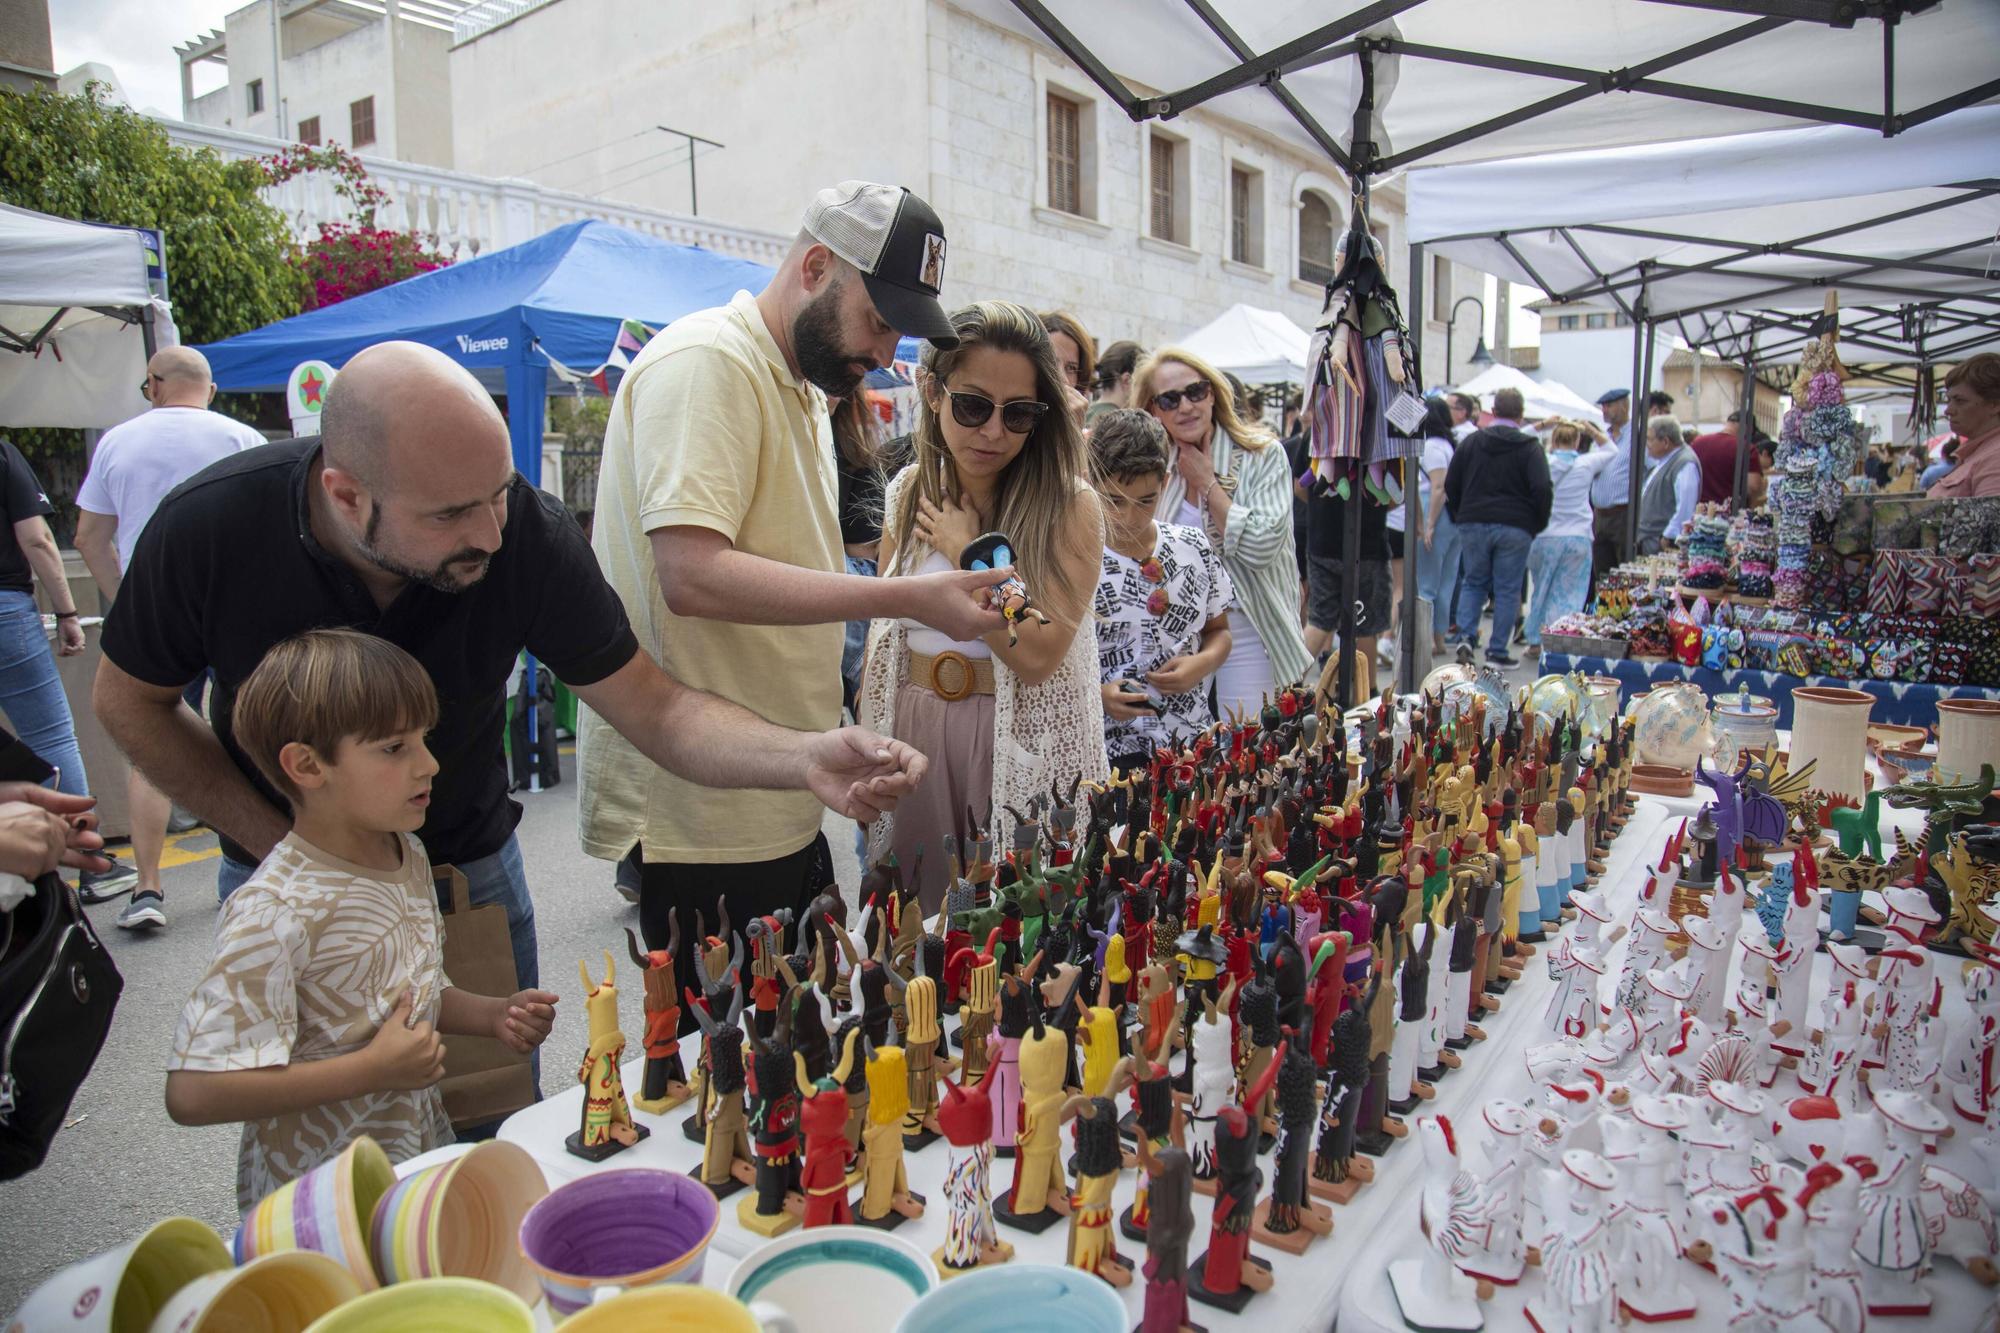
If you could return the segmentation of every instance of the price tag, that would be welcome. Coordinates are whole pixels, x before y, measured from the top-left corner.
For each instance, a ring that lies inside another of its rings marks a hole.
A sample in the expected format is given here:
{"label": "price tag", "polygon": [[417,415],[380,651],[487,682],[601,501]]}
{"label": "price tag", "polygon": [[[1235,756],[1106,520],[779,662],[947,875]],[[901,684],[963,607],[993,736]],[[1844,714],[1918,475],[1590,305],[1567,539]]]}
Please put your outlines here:
{"label": "price tag", "polygon": [[1388,406],[1385,413],[1387,421],[1405,436],[1414,435],[1426,415],[1427,406],[1424,400],[1404,389]]}

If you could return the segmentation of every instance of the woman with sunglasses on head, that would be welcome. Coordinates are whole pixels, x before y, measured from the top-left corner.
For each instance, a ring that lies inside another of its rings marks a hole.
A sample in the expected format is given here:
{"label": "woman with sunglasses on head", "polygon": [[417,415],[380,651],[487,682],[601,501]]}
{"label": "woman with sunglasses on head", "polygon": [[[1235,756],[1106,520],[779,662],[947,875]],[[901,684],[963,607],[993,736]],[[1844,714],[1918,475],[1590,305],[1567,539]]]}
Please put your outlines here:
{"label": "woman with sunglasses on head", "polygon": [[989,531],[1006,534],[1015,571],[1050,621],[1021,617],[1015,643],[1003,629],[973,641],[954,641],[916,621],[876,620],[870,632],[859,707],[864,718],[927,755],[933,765],[922,785],[872,828],[869,851],[878,858],[893,849],[906,877],[916,870],[918,848],[926,849],[917,884],[925,913],[937,910],[947,884],[944,839],[963,832],[967,815],[992,823],[996,845],[1007,846],[1014,815],[1051,790],[1108,777],[1099,698],[1096,636],[1089,615],[1105,533],[1101,505],[1088,485],[1082,437],[1066,404],[1062,369],[1043,323],[1032,311],[1008,302],[981,302],[952,315],[959,346],[949,351],[927,347],[919,380],[921,409],[913,438],[915,460],[888,483],[879,561],[883,576],[954,569],[964,548]]}
{"label": "woman with sunglasses on head", "polygon": [[1131,406],[1151,412],[1165,427],[1171,446],[1170,469],[1156,515],[1161,521],[1200,527],[1221,556],[1237,595],[1229,614],[1230,655],[1214,678],[1218,717],[1237,709],[1254,718],[1266,695],[1305,676],[1314,666],[1298,621],[1301,590],[1294,548],[1292,479],[1285,452],[1266,428],[1239,418],[1226,380],[1199,357],[1176,348],[1161,348],[1146,359],[1134,375]]}

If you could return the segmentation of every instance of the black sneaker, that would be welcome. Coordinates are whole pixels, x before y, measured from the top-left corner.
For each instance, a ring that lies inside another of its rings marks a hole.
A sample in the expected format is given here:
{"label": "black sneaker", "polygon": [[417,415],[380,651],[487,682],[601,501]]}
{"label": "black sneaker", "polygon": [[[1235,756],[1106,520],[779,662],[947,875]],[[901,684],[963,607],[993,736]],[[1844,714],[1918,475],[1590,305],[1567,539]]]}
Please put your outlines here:
{"label": "black sneaker", "polygon": [[130,901],[117,917],[116,923],[119,927],[132,930],[152,930],[164,927],[166,923],[162,895],[152,891],[135,892]]}
{"label": "black sneaker", "polygon": [[131,891],[136,884],[138,876],[135,867],[119,861],[103,852],[113,863],[111,869],[103,872],[79,871],[78,896],[83,903],[93,905],[107,902]]}
{"label": "black sneaker", "polygon": [[1489,650],[1486,655],[1487,663],[1496,667],[1507,668],[1513,668],[1520,664],[1519,659],[1504,651],[1498,652]]}

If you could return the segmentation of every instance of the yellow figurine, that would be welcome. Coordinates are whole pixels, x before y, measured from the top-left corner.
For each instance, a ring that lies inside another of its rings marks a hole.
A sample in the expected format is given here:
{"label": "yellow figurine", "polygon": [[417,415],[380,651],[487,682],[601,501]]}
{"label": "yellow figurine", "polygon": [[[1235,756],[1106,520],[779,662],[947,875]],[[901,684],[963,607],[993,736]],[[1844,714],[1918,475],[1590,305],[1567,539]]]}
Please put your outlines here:
{"label": "yellow figurine", "polygon": [[1046,1027],[1036,1013],[1033,1030],[1021,1039],[1019,1047],[1020,1122],[1015,1141],[1015,1178],[1005,1202],[995,1206],[995,1217],[1004,1224],[1037,1234],[1070,1211],[1069,1194],[1065,1181],[1060,1127],[1066,1098],[1064,1083],[1067,1071],[1068,1041],[1062,1030]]}
{"label": "yellow figurine", "polygon": [[565,1141],[569,1153],[597,1163],[647,1137],[650,1131],[634,1123],[622,1081],[620,1063],[625,1047],[625,1037],[620,1028],[612,952],[605,950],[606,972],[602,985],[592,982],[586,963],[578,962],[586,996],[589,1044],[577,1076],[585,1091],[580,1128]]}
{"label": "yellow figurine", "polygon": [[[904,992],[906,1058],[900,1050],[896,1061],[907,1068],[906,1092],[900,1104],[906,1108],[901,1116],[902,1134],[913,1149],[927,1146],[939,1133],[936,1115],[938,1107],[938,1046],[941,1030],[937,1017],[937,983],[919,969],[918,975],[908,982]],[[870,1096],[871,1120],[874,1114],[872,1086]],[[875,1066],[872,1059],[869,1068],[872,1076]]]}
{"label": "yellow figurine", "polygon": [[[913,1077],[903,1047],[888,1046],[870,1051],[865,1068],[869,1090],[867,1123],[863,1130],[864,1190],[856,1212],[858,1222],[887,1230],[900,1225],[903,1219],[923,1216],[925,1200],[909,1192],[903,1150],[909,1116],[915,1109],[909,1097]],[[921,977],[911,983],[912,996],[919,982],[928,980]]]}

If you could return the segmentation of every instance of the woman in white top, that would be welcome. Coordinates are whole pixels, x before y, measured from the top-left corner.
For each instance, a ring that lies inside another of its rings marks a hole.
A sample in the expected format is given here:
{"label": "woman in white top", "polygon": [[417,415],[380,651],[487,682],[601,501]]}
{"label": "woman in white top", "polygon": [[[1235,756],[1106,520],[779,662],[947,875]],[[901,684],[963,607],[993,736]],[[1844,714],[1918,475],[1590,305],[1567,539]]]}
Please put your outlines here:
{"label": "woman in white top", "polygon": [[952,316],[960,344],[950,351],[927,346],[920,381],[921,410],[913,435],[914,461],[888,483],[879,561],[884,576],[954,568],[963,549],[988,531],[1008,536],[1015,568],[1049,623],[1023,616],[1015,643],[1004,630],[964,643],[914,622],[878,619],[871,627],[861,690],[861,713],[870,725],[925,752],[932,764],[925,782],[870,832],[871,855],[894,850],[908,880],[924,848],[918,888],[925,913],[936,910],[947,886],[944,839],[964,832],[967,815],[992,824],[997,844],[1006,847],[1015,812],[1051,790],[1108,777],[1098,685],[1096,640],[1089,614],[1105,534],[1101,506],[1087,482],[1083,438],[1066,406],[1062,374],[1048,335],[1034,313],[1010,302],[981,302]]}
{"label": "woman in white top", "polygon": [[[1426,400],[1427,412],[1419,431],[1425,441],[1417,470],[1419,493],[1417,512],[1420,531],[1415,557],[1420,594],[1432,599],[1432,656],[1441,660],[1446,652],[1451,590],[1457,576],[1458,544],[1456,528],[1444,507],[1445,481],[1455,448],[1450,407],[1445,399],[1434,395]],[[1405,553],[1405,504],[1392,505],[1386,519],[1393,573],[1392,602],[1399,625]],[[1384,635],[1380,649],[1392,661],[1394,639]]]}
{"label": "woman in white top", "polygon": [[1599,471],[1613,459],[1609,449],[1580,454],[1586,429],[1601,443],[1605,438],[1599,429],[1571,420],[1554,421],[1548,440],[1549,470],[1554,490],[1548,526],[1533,540],[1527,567],[1533,590],[1523,632],[1530,652],[1539,653],[1541,631],[1546,624],[1583,608],[1590,580],[1593,525],[1590,488]]}
{"label": "woman in white top", "polygon": [[1267,695],[1304,677],[1314,666],[1300,624],[1301,591],[1293,537],[1293,484],[1286,453],[1265,427],[1238,419],[1227,382],[1201,358],[1176,348],[1161,348],[1148,357],[1133,376],[1131,407],[1151,411],[1166,429],[1171,447],[1170,468],[1156,514],[1158,521],[1200,527],[1221,556],[1237,597],[1229,612],[1230,655],[1214,678],[1218,717],[1238,710],[1254,719]]}

